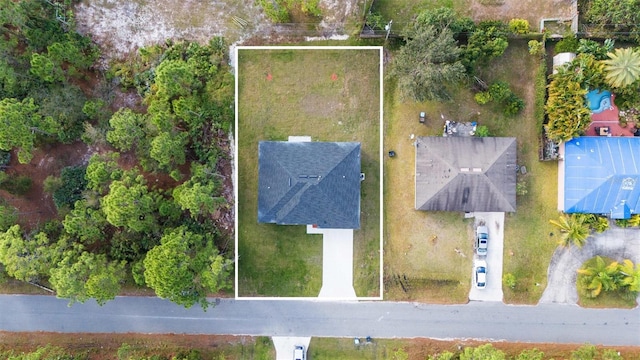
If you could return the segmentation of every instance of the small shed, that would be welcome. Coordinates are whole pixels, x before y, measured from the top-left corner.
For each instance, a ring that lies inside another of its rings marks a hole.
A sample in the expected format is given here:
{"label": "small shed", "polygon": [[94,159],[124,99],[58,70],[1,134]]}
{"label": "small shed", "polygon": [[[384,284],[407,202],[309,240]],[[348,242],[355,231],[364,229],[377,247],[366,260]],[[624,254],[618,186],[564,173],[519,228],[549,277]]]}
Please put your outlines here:
{"label": "small shed", "polygon": [[569,52],[565,52],[557,54],[553,58],[553,74],[555,74],[558,72],[557,69],[567,63],[569,63],[575,59],[576,55],[575,53]]}

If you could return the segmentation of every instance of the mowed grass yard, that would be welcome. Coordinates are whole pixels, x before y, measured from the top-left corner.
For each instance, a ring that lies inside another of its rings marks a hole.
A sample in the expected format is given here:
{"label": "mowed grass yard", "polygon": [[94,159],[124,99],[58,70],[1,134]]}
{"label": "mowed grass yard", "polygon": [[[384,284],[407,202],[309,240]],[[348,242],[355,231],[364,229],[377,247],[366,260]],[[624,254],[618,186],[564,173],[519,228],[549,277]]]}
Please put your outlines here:
{"label": "mowed grass yard", "polygon": [[306,235],[306,226],[284,226],[257,223],[258,161],[258,142],[262,140],[287,140],[289,135],[309,135],[315,141],[361,142],[361,167],[366,176],[361,189],[361,229],[354,231],[354,287],[358,296],[380,296],[380,162],[380,100],[379,49],[341,50],[295,50],[291,49],[273,50],[239,49],[238,54],[238,243],[238,295],[243,296],[318,296],[322,285],[322,235]]}
{"label": "mowed grass yard", "polygon": [[[473,94],[466,85],[453,89],[454,99],[448,103],[429,102],[419,103],[402,101],[394,90],[393,81],[386,83],[385,108],[385,151],[394,149],[398,156],[385,159],[385,208],[385,298],[389,299],[452,303],[466,302],[471,284],[470,278],[473,254],[473,219],[464,219],[463,213],[445,212],[426,212],[414,210],[414,176],[415,150],[411,136],[441,136],[444,120],[473,121],[489,127],[492,136],[516,137],[518,142],[518,163],[527,167],[528,172],[525,176],[529,194],[517,197],[517,212],[505,217],[504,273],[514,273],[517,283],[515,289],[504,289],[505,301],[511,303],[536,303],[545,287],[548,263],[556,246],[554,232],[548,220],[557,217],[557,162],[538,162],[538,128],[535,116],[535,77],[541,69],[539,60],[528,54],[526,41],[512,41],[505,54],[480,73],[480,77],[489,83],[498,80],[507,81],[514,92],[526,101],[526,108],[516,117],[505,117],[499,109],[488,106],[480,106],[473,100]],[[419,111],[426,111],[428,119],[426,126],[418,123]]]}

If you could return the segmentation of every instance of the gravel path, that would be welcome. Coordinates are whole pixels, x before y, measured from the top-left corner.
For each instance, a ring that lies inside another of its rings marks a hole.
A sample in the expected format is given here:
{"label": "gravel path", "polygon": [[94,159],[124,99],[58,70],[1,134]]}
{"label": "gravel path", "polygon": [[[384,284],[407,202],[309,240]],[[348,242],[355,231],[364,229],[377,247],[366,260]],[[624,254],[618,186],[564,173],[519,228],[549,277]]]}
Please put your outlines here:
{"label": "gravel path", "polygon": [[564,248],[560,247],[554,252],[548,271],[548,283],[539,303],[556,303],[577,304],[578,296],[576,285],[577,274],[576,270],[587,260],[597,255],[609,257],[618,261],[629,259],[636,263],[640,262],[640,229],[626,229],[614,227],[600,234],[592,235],[581,249],[574,247]]}

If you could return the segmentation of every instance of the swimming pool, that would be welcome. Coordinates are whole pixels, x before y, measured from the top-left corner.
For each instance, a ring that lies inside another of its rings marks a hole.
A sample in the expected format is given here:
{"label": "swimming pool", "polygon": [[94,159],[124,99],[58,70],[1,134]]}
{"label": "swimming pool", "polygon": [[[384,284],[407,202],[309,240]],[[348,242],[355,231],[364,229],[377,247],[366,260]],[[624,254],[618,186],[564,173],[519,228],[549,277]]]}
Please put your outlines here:
{"label": "swimming pool", "polygon": [[607,90],[600,90],[596,89],[591,91],[587,93],[587,105],[594,114],[600,113],[601,112],[612,108],[611,97],[611,92]]}

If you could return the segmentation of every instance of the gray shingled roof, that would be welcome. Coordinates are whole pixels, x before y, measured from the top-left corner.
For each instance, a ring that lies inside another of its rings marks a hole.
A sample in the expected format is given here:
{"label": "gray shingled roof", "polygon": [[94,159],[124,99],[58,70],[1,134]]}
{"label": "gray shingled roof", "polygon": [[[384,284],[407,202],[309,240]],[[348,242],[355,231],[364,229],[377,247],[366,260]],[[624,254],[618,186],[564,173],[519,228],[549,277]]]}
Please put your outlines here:
{"label": "gray shingled roof", "polygon": [[480,211],[516,212],[516,168],[517,144],[515,138],[475,137],[418,137],[416,143],[415,207],[419,210],[442,211],[463,211],[467,212]]}
{"label": "gray shingled roof", "polygon": [[316,225],[321,228],[341,228],[358,229],[360,225],[360,174],[361,170],[360,143],[350,142],[292,142],[260,141],[259,146],[259,156],[258,221],[262,223],[273,223],[285,225]]}

